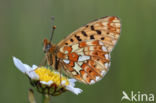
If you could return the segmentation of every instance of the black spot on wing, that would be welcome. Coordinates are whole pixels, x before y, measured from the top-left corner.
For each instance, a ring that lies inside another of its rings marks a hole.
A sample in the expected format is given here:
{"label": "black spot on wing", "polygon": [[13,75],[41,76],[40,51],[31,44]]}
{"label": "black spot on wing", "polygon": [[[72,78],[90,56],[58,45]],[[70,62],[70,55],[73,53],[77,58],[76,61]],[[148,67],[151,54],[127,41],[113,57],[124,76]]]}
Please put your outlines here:
{"label": "black spot on wing", "polygon": [[80,36],[75,35],[75,36],[78,41],[82,41],[82,38],[81,40]]}
{"label": "black spot on wing", "polygon": [[73,39],[70,39],[71,42],[73,42]]}
{"label": "black spot on wing", "polygon": [[97,34],[101,34],[101,31],[100,30],[96,30]]}
{"label": "black spot on wing", "polygon": [[91,30],[95,30],[93,25],[91,25]]}
{"label": "black spot on wing", "polygon": [[108,32],[105,34],[109,34],[109,32]]}
{"label": "black spot on wing", "polygon": [[90,35],[90,39],[95,39],[94,36],[95,35]]}
{"label": "black spot on wing", "polygon": [[88,25],[87,25],[84,27],[88,27]]}
{"label": "black spot on wing", "polygon": [[87,37],[87,35],[85,31],[81,31],[82,34]]}
{"label": "black spot on wing", "polygon": [[104,37],[101,37],[101,40],[104,40]]}

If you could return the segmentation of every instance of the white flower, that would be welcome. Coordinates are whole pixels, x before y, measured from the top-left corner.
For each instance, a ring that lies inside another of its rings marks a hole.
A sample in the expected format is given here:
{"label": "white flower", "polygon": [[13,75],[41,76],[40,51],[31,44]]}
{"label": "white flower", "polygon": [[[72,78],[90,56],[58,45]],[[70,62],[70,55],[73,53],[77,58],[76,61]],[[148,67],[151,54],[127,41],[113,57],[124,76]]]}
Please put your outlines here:
{"label": "white flower", "polygon": [[[34,64],[31,68],[29,65],[22,63],[22,61],[21,61],[15,57],[13,57],[13,61],[16,67],[23,73],[27,75],[28,75],[28,77],[32,80],[40,81],[38,82],[32,81],[33,84],[34,82],[33,86],[36,85],[34,86],[39,86],[35,83],[42,83],[40,84],[44,85],[44,87],[47,86],[49,88],[53,88],[51,87],[54,83],[58,88],[64,88],[64,89],[72,92],[77,95],[81,93],[83,91],[79,88],[75,88],[75,84],[76,80],[74,79],[68,79],[68,78],[63,76],[62,74],[61,76],[61,80],[60,79],[60,73],[59,73],[55,71],[51,71],[51,70],[44,67],[38,67],[35,65]],[[43,93],[44,91],[40,91]],[[61,82],[60,84],[60,80]],[[41,89],[43,90],[45,89]],[[45,92],[46,91],[47,91],[46,89]],[[58,89],[57,91],[59,91]],[[54,94],[53,92],[52,94]]]}

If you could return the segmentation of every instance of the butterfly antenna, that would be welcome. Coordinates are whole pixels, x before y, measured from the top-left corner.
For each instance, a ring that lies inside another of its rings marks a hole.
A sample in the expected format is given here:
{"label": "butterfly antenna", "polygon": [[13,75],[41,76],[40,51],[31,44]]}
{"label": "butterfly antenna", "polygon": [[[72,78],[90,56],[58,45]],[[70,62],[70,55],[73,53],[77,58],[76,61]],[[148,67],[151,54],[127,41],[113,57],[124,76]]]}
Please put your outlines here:
{"label": "butterfly antenna", "polygon": [[50,39],[50,42],[52,42],[54,32],[56,28],[56,26],[54,24],[54,18],[55,20],[54,16],[51,17],[52,23],[52,27]]}

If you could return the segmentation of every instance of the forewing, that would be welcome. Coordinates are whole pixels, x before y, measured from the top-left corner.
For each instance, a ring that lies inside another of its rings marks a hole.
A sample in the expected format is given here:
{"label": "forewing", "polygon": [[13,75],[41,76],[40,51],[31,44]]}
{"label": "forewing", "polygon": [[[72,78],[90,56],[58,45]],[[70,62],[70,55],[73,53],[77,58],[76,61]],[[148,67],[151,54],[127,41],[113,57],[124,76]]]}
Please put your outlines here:
{"label": "forewing", "polygon": [[107,16],[109,17],[104,17],[102,18],[89,23],[73,32],[58,44],[59,49],[60,48],[65,45],[70,45],[74,43],[75,44],[83,41],[90,40],[101,40],[104,44],[110,53],[110,50],[111,52],[118,39],[120,35],[120,30],[121,26],[120,19],[118,17],[114,16]]}

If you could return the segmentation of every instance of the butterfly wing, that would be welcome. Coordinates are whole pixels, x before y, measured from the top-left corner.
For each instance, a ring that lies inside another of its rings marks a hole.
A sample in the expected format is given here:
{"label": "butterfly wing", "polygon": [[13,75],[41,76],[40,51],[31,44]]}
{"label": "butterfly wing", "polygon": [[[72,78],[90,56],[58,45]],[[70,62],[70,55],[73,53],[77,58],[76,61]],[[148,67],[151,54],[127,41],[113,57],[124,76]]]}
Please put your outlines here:
{"label": "butterfly wing", "polygon": [[114,16],[108,16],[89,23],[73,32],[57,45],[57,51],[58,51],[57,55],[66,73],[78,80],[84,83],[89,84],[93,84],[98,81],[105,75],[109,68],[110,64],[110,53],[115,45],[120,35],[120,28],[121,26],[119,18]]}

